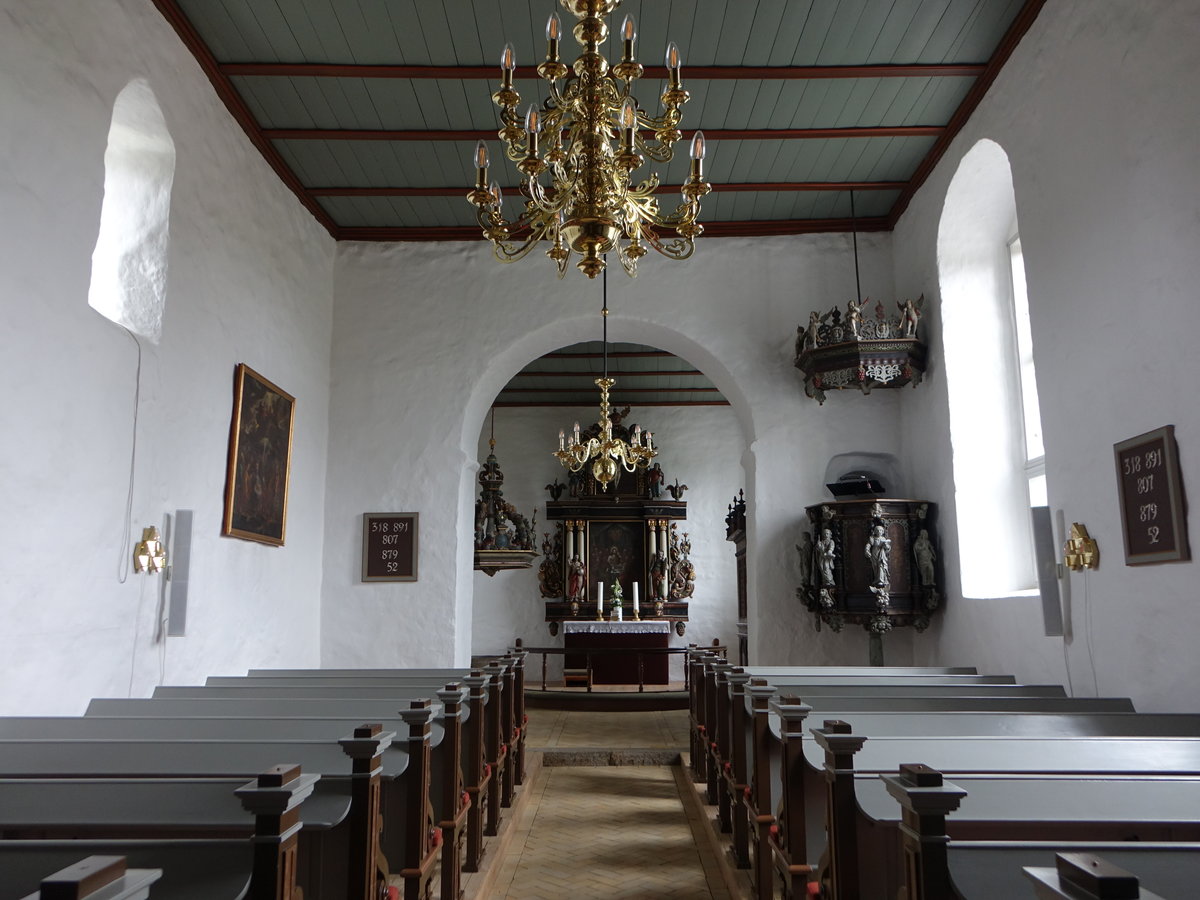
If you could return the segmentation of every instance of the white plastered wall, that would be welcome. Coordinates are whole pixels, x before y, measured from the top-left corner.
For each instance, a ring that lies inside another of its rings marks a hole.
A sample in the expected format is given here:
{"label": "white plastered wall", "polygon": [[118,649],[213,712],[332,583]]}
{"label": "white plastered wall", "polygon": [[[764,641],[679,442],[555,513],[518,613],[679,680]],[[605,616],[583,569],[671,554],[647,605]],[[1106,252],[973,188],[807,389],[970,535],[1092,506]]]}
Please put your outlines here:
{"label": "white plastered wall", "polygon": [[[342,245],[337,266],[321,657],[324,665],[464,664],[471,654],[476,575],[472,570],[472,526],[481,428],[494,396],[514,373],[545,352],[597,336],[601,287],[572,270],[561,283],[538,253],[518,265],[501,266],[482,243],[429,245]],[[793,594],[799,577],[794,546],[802,527],[803,507],[827,497],[822,483],[827,460],[851,449],[897,452],[900,408],[915,394],[891,391],[833,394],[823,408],[805,397],[792,358],[796,327],[812,308],[826,309],[854,295],[854,273],[848,235],[702,241],[695,257],[683,264],[646,258],[636,282],[615,271],[609,278],[610,340],[648,343],[675,353],[705,372],[730,400],[747,448],[729,483],[745,485],[750,505],[748,579],[753,659],[765,663],[867,661],[865,632],[817,635]],[[420,579],[417,583],[361,584],[361,516],[364,511],[420,511]],[[860,238],[864,294],[891,297],[890,239],[873,235]],[[912,653],[906,633],[888,637],[889,662],[905,662]],[[511,455],[501,458],[510,479],[521,462]],[[528,603],[538,603],[532,583]],[[659,432],[664,447],[673,435]]]}
{"label": "white plastered wall", "polygon": [[[0,297],[4,298],[0,323],[0,491],[4,513],[0,520],[0,713],[79,713],[91,696],[145,695],[160,679],[183,683],[260,664],[317,664],[334,243],[279,182],[225,109],[197,64],[158,11],[146,0],[0,0]],[[145,77],[157,96],[178,152],[171,211],[167,296],[161,343],[144,345],[132,519],[133,536],[178,509],[194,510],[188,626],[184,638],[156,638],[163,578],[131,575],[120,585],[117,564],[133,552],[122,544],[133,426],[136,349],[129,335],[87,306],[88,284],[104,188],[104,155],[114,99],[131,79]],[[244,361],[298,398],[286,546],[278,549],[219,536],[230,419],[233,369]]]}
{"label": "white plastered wall", "polygon": [[[936,368],[926,386],[904,409],[904,446],[914,488],[925,496],[953,498],[945,373],[939,362],[937,230],[947,189],[963,156],[983,137],[1000,143],[1011,163],[1026,269],[1046,452],[1050,506],[1087,527],[1102,549],[1098,571],[1069,575],[1066,615],[1074,633],[1069,642],[1043,636],[1039,599],[962,600],[952,595],[929,640],[916,642],[917,663],[968,662],[1029,681],[1072,682],[1077,694],[1131,695],[1140,710],[1196,711],[1200,622],[1195,563],[1125,567],[1112,444],[1165,424],[1175,424],[1185,488],[1200,489],[1200,420],[1192,394],[1200,372],[1194,344],[1200,318],[1195,286],[1200,283],[1200,169],[1196,165],[1200,118],[1188,90],[1200,68],[1200,7],[1166,0],[1119,4],[1075,0],[1048,4],[980,106],[899,222],[893,236],[897,291],[904,295],[923,293],[934,301],[927,320]],[[942,534],[949,584],[958,584],[953,504],[946,502]],[[1200,523],[1193,505],[1190,522],[1194,552]]]}

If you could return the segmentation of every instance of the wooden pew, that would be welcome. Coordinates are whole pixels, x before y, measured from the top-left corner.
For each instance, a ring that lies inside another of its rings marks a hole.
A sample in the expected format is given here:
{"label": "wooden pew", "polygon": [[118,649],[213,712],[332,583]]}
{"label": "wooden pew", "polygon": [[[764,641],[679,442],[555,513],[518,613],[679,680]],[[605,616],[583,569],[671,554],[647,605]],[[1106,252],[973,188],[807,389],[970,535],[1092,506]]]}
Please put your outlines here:
{"label": "wooden pew", "polygon": [[[746,684],[750,677],[744,670],[710,657],[699,661],[692,684],[701,686],[694,707],[698,721],[693,737],[694,752],[702,752],[706,759],[694,774],[704,776],[709,803],[717,805],[720,830],[733,835],[732,855],[738,867],[758,867],[756,882],[764,892],[770,876],[764,856],[766,834],[774,823],[768,820],[770,806],[757,803],[752,786],[754,742],[751,737],[751,712],[746,707]],[[803,689],[805,696],[827,699],[831,703],[841,698],[869,698],[875,703],[924,698],[953,698],[956,705],[965,698],[1023,698],[1032,697],[1065,698],[1060,686],[1016,686],[1010,676],[982,676],[915,673],[897,674],[885,669],[876,669],[874,675],[860,671],[835,676],[819,670],[811,674],[790,673],[770,679],[793,689]],[[703,738],[708,740],[707,746],[699,750]]]}
{"label": "wooden pew", "polygon": [[[135,865],[165,870],[165,877],[156,898],[217,900],[246,897],[256,900],[293,900],[297,895],[295,881],[299,850],[301,804],[311,795],[319,776],[302,774],[297,766],[277,764],[249,783],[235,787],[236,782],[195,780],[154,785],[158,792],[149,797],[141,786],[112,782],[0,783],[0,813],[6,838],[0,841],[0,900],[20,898],[36,887],[42,874],[93,853],[130,856]],[[44,836],[69,833],[71,839],[12,839],[30,829]],[[222,839],[180,839],[180,835],[196,834],[223,833]],[[142,801],[136,812],[130,805],[131,800]]]}
{"label": "wooden pew", "polygon": [[[11,777],[78,777],[82,778],[180,776],[201,777],[239,775],[262,768],[262,759],[283,756],[298,760],[307,771],[348,780],[351,802],[346,852],[334,858],[347,860],[344,879],[326,876],[335,866],[323,860],[318,867],[322,873],[321,896],[376,897],[377,869],[381,860],[379,826],[382,792],[385,832],[394,848],[392,858],[401,860],[406,897],[421,897],[438,856],[436,844],[426,824],[429,786],[429,720],[432,714],[429,701],[416,701],[401,715],[409,727],[407,747],[392,746],[393,732],[383,732],[378,725],[359,727],[338,742],[293,740],[124,740],[8,739],[0,741],[0,775]],[[352,760],[347,777],[346,755]]]}
{"label": "wooden pew", "polygon": [[[493,674],[493,687],[498,691],[499,701],[493,708],[498,730],[495,737],[496,757],[490,760],[500,789],[499,802],[504,809],[510,806],[517,787],[523,783],[525,771],[526,733],[527,717],[524,704],[525,664],[527,655],[526,651],[518,651],[490,663],[484,670]],[[254,669],[246,676],[216,676],[208,678],[208,684],[214,686],[233,686],[253,681],[265,685],[295,686],[304,682],[321,682],[327,687],[343,683],[368,686],[405,685],[410,687],[448,677],[455,677],[465,671],[460,669],[290,669],[272,670]],[[511,756],[512,766],[506,763]]]}
{"label": "wooden pew", "polygon": [[[503,740],[515,748],[515,766],[512,773],[514,785],[520,787],[525,777],[526,729],[528,718],[525,708],[525,689],[528,652],[520,649],[512,649],[505,656],[499,657],[487,666],[491,669],[502,669],[508,687],[506,693],[509,715],[505,718],[512,723],[503,733]],[[355,668],[332,668],[326,669],[248,669],[248,677],[327,677],[342,676],[355,678],[385,677],[406,677],[421,678],[428,677],[461,678],[465,670],[460,668],[421,669]]]}
{"label": "wooden pew", "polygon": [[[859,846],[858,800],[855,789],[858,775],[894,773],[908,759],[930,759],[935,770],[984,775],[1023,774],[1051,774],[1085,776],[1134,775],[1200,775],[1200,741],[1192,738],[1088,737],[1067,739],[1046,737],[922,737],[871,737],[852,733],[848,723],[828,720],[823,728],[813,730],[814,741],[806,746],[806,761],[815,773],[814,757],[823,757],[820,764],[825,785],[828,876],[834,900],[861,896],[875,874],[891,874],[893,879],[880,896],[893,896],[900,883],[900,873],[864,863],[870,854]],[[1173,825],[1181,839],[1200,836],[1200,831],[1190,832],[1177,820]],[[1183,792],[1185,781],[1178,781],[1175,789]]]}
{"label": "wooden pew", "polygon": [[[468,717],[466,736],[460,740],[457,725],[449,748],[437,753],[434,774],[440,777],[443,767],[454,775],[455,786],[445,788],[446,798],[437,802],[445,840],[455,861],[463,858],[459,846],[465,833],[466,841],[464,871],[477,871],[484,849],[483,836],[497,834],[503,806],[511,805],[514,778],[509,761],[509,744],[502,738],[512,732],[511,684],[505,681],[505,667],[496,666],[466,677],[471,686],[473,715]],[[308,677],[222,679],[224,686],[157,688],[155,700],[194,700],[200,702],[269,697],[271,704],[285,704],[289,713],[306,704],[321,704],[322,714],[335,714],[338,706],[353,703],[355,712],[373,709],[377,717],[385,707],[381,704],[428,693],[439,682],[426,679],[377,677],[362,679],[346,676],[326,678],[315,675]],[[458,803],[464,791],[459,765],[447,761],[461,758],[466,775],[468,802]],[[488,677],[491,690],[486,697],[480,693]],[[490,789],[498,778],[503,790]],[[266,715],[280,714],[263,709]],[[214,703],[216,710],[227,709]],[[115,711],[111,704],[103,709]],[[484,823],[484,804],[488,817]]]}
{"label": "wooden pew", "polygon": [[[937,771],[920,766],[903,767],[896,776],[883,776],[887,791],[899,802],[905,827],[902,831],[903,879],[908,900],[954,900],[993,897],[998,885],[1009,885],[1016,895],[1022,868],[1052,866],[1055,854],[1085,852],[1137,873],[1147,888],[1167,898],[1194,897],[1200,876],[1200,843],[1074,840],[1037,840],[1042,827],[1031,823],[1028,833],[1013,840],[971,840],[956,838],[947,827],[947,815],[953,824],[960,801],[970,807],[973,786],[978,790],[984,782],[980,779],[946,782]],[[1070,897],[1122,896],[1077,892]],[[1194,807],[1181,812],[1191,813],[1189,828],[1196,829]],[[1177,783],[1176,790],[1183,784],[1194,790],[1195,780]],[[1120,815],[1120,798],[1109,808]],[[1106,800],[1097,792],[1096,803]],[[1144,806],[1157,802],[1150,798]],[[1064,829],[1060,820],[1055,827]]]}
{"label": "wooden pew", "polygon": [[[801,890],[809,875],[810,839],[820,841],[823,806],[819,795],[805,804],[799,755],[805,736],[805,717],[813,708],[797,701],[778,700],[776,688],[753,679],[745,686],[747,715],[752,722],[743,734],[750,763],[749,785],[742,790],[741,799],[751,834],[749,853],[759,897],[772,897],[772,869],[778,869],[792,893]],[[977,719],[987,722],[1022,722],[1021,731],[1073,732],[1066,723],[1091,714],[1102,716],[1097,729],[1102,734],[1105,720],[1116,732],[1135,733],[1140,730],[1127,698],[973,698],[968,701],[956,697],[875,699],[870,697],[811,698],[822,714],[886,715],[900,721],[927,713],[944,719],[967,707]],[[1159,717],[1148,724],[1147,733],[1170,733],[1169,725]],[[1130,720],[1122,729],[1110,724],[1121,715]],[[980,726],[985,733],[1004,733],[1003,728],[990,730]],[[788,812],[801,820],[788,824]]]}
{"label": "wooden pew", "polygon": [[150,897],[150,887],[162,877],[162,869],[129,869],[125,858],[120,856],[96,856],[88,857],[58,871],[42,880],[39,891],[29,895],[25,900],[53,900],[67,896],[73,900],[143,900]]}
{"label": "wooden pew", "polygon": [[[334,698],[275,698],[264,700],[251,697],[235,698],[129,699],[96,699],[88,706],[88,716],[150,717],[163,716],[246,718],[290,717],[355,718],[378,718],[386,720],[405,699],[428,696],[429,688],[419,687],[405,690],[396,689],[392,700]],[[482,675],[464,678],[470,691],[463,741],[463,765],[466,790],[471,802],[467,812],[467,849],[464,864],[465,871],[475,871],[483,851],[483,835],[497,834],[501,811],[499,791],[491,789],[498,768],[507,764],[500,739],[500,717],[483,711],[489,709],[499,712],[500,706],[485,689],[492,676]],[[442,748],[443,724],[435,717],[432,726],[433,745]],[[437,755],[439,772],[444,752]],[[482,821],[486,805],[487,822]],[[437,707],[439,716],[445,707]]]}

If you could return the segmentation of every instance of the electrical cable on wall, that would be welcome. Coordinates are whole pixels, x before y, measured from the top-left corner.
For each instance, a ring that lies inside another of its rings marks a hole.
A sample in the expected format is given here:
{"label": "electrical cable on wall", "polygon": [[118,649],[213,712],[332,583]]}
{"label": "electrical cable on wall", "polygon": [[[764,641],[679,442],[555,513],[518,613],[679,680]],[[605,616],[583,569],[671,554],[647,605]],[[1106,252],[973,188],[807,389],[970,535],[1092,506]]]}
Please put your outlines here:
{"label": "electrical cable on wall", "polygon": [[137,441],[137,431],[140,402],[140,387],[142,364],[142,348],[140,342],[132,331],[124,326],[121,326],[134,342],[137,349],[137,359],[134,400],[134,405],[128,487],[123,528],[119,551],[118,569],[117,571],[119,584],[126,584],[131,563],[132,510],[134,487]]}

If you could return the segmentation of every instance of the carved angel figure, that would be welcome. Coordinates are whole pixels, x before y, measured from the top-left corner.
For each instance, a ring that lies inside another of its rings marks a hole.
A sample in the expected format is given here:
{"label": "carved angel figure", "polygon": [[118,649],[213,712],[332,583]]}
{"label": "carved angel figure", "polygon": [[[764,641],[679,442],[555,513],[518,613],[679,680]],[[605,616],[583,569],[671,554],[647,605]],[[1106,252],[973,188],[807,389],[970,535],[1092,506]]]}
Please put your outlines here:
{"label": "carved angel figure", "polygon": [[897,305],[901,312],[900,323],[902,337],[911,338],[916,336],[917,327],[921,316],[924,298],[922,294],[915,302],[908,298],[901,305],[898,301]]}

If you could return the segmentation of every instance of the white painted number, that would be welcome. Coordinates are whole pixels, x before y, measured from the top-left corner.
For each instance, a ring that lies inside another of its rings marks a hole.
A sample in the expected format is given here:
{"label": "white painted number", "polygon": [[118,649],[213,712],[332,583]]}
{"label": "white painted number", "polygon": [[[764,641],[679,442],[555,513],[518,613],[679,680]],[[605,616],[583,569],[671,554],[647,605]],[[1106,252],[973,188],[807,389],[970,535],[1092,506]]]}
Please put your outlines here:
{"label": "white painted number", "polygon": [[1159,542],[1160,528],[1157,526],[1150,526],[1147,530],[1150,544],[1155,544]]}
{"label": "white painted number", "polygon": [[1137,494],[1144,494],[1152,492],[1154,487],[1154,474],[1143,476],[1136,478]]}
{"label": "white painted number", "polygon": [[1144,522],[1153,521],[1157,518],[1157,503],[1142,504],[1139,508],[1139,513],[1140,521]]}

